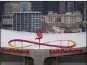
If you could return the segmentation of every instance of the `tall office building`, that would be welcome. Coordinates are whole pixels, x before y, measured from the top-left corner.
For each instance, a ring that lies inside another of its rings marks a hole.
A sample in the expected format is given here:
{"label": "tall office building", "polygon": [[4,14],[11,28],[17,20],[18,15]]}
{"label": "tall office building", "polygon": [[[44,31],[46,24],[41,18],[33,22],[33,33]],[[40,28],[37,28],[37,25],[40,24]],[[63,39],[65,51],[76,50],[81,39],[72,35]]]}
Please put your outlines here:
{"label": "tall office building", "polygon": [[19,12],[20,10],[20,6],[19,2],[7,2],[4,6],[4,15],[12,15],[13,12]]}
{"label": "tall office building", "polygon": [[39,29],[43,29],[42,28],[41,24],[42,26],[41,17],[42,19],[41,14],[41,12],[35,12],[32,11],[28,12],[15,12],[13,16],[13,22],[12,29],[18,31],[23,31],[34,32]]}
{"label": "tall office building", "polygon": [[67,1],[67,5],[66,3],[67,7],[67,12],[80,11],[82,13],[83,6],[83,2],[77,1]]}
{"label": "tall office building", "polygon": [[66,3],[67,7],[67,12],[73,12],[74,10],[74,1],[67,1],[67,5]]}
{"label": "tall office building", "polygon": [[13,11],[14,12],[27,11],[31,11],[31,3],[29,2],[25,2],[21,1],[23,2],[7,2],[4,6],[4,15],[12,15]]}
{"label": "tall office building", "polygon": [[67,12],[71,12],[75,11],[75,6],[76,8],[75,1],[53,1],[55,2],[51,1],[41,1],[43,2],[39,1],[41,2],[36,1],[38,2],[35,1],[33,2],[32,3],[32,10],[35,11],[39,11],[43,13],[43,14],[47,14],[49,10],[50,11],[57,12],[59,14],[63,14]]}
{"label": "tall office building", "polygon": [[31,11],[31,2],[25,1],[26,2],[22,2],[24,1],[20,2],[20,11]]}
{"label": "tall office building", "polygon": [[45,8],[46,10],[44,11],[51,11],[59,13],[59,2],[57,1],[58,2],[53,1],[55,2],[51,1],[52,2],[49,1],[45,4],[48,6],[45,6]]}
{"label": "tall office building", "polygon": [[4,6],[4,15],[2,15],[2,25],[3,23],[2,28],[8,29],[12,29],[13,18],[12,15],[13,12],[19,12],[20,11],[20,7],[19,2],[6,2]]}
{"label": "tall office building", "polygon": [[44,15],[48,13],[48,11],[51,11],[59,13],[59,8],[58,4],[59,6],[58,2],[59,4],[58,0],[57,2],[51,1],[36,1],[38,2],[35,1],[33,2],[32,3],[32,10],[35,11],[39,11],[43,13]]}
{"label": "tall office building", "polygon": [[74,7],[76,11],[81,11],[82,14],[83,10],[84,2],[78,1],[76,3],[75,1]]}
{"label": "tall office building", "polygon": [[87,21],[87,2],[84,2],[84,6],[83,13],[83,20],[86,21]]}
{"label": "tall office building", "polygon": [[76,4],[77,8],[76,6],[77,9],[76,10],[80,11],[82,13],[83,17],[83,21],[87,21],[86,16],[87,18],[87,2],[77,2]]}
{"label": "tall office building", "polygon": [[60,1],[58,6],[59,6],[57,9],[58,12],[59,10],[59,14],[63,14],[67,12],[67,2],[65,1]]}
{"label": "tall office building", "polygon": [[44,2],[42,1],[33,1],[31,2],[32,4],[31,3],[32,7],[31,5],[32,11],[38,11],[43,12],[44,6]]}
{"label": "tall office building", "polygon": [[[79,2],[75,2],[75,11],[80,11],[83,16],[83,21],[84,21],[84,18],[86,15],[85,15],[87,13],[85,12],[85,2],[81,2],[80,0]],[[84,14],[85,13],[85,14]]]}
{"label": "tall office building", "polygon": [[80,11],[83,16],[83,21],[86,21],[87,14],[86,16],[87,12],[86,13],[87,9],[87,2],[77,1],[71,1],[67,2],[67,12],[69,12]]}

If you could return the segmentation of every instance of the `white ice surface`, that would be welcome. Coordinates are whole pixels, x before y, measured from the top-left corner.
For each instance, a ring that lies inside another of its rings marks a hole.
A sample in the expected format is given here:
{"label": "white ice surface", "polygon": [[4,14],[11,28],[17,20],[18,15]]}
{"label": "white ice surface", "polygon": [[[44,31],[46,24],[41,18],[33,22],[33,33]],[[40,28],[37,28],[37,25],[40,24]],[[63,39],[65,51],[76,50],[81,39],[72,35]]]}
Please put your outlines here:
{"label": "white ice surface", "polygon": [[[45,42],[53,41],[58,40],[74,40],[76,42],[76,46],[74,47],[86,47],[86,32],[83,32],[79,33],[43,33],[43,38],[41,40],[42,43]],[[16,31],[8,30],[1,29],[1,47],[7,47],[12,48],[8,45],[8,41],[12,40],[13,39],[20,39],[34,41],[38,42],[39,41],[34,38],[38,37],[36,35],[36,33],[24,32],[20,32]],[[32,49],[39,49],[39,45],[30,44],[25,42],[22,42],[23,44],[23,46],[32,45],[32,46],[24,48],[27,49],[25,48],[29,49],[27,48]],[[54,47],[40,46],[40,49],[57,49]],[[50,43],[47,44],[57,45],[60,45],[60,42],[52,42]],[[13,44],[16,43],[17,46],[21,46],[21,42],[12,42]],[[65,41],[64,42],[63,41],[61,45],[66,46],[69,44]],[[68,45],[73,45],[71,44],[70,44]]]}

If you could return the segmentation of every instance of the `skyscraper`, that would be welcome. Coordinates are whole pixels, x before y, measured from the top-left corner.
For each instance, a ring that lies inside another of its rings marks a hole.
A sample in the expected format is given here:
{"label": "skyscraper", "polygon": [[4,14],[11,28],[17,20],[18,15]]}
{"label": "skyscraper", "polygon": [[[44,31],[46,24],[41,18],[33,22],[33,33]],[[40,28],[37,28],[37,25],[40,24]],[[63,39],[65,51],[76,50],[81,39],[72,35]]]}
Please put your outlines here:
{"label": "skyscraper", "polygon": [[83,21],[86,21],[87,19],[86,20],[87,14],[87,2],[86,2],[78,1],[80,2],[76,2],[76,6],[73,6],[77,8],[74,10],[79,11],[80,11],[83,16]]}
{"label": "skyscraper", "polygon": [[51,11],[59,13],[59,2],[57,1],[58,2],[52,1],[50,2],[49,0],[46,4],[47,6],[45,8],[46,11]]}
{"label": "skyscraper", "polygon": [[43,12],[44,6],[44,2],[42,1],[33,1],[31,2],[32,4],[31,3],[32,11],[38,11]]}
{"label": "skyscraper", "polygon": [[13,12],[19,12],[22,11],[20,12],[25,11],[31,11],[31,3],[29,2],[25,2],[21,1],[23,2],[7,2],[4,6],[4,15],[12,15]]}
{"label": "skyscraper", "polygon": [[57,9],[58,12],[59,10],[59,14],[63,14],[67,12],[67,2],[65,1],[60,1],[58,6],[59,6]]}
{"label": "skyscraper", "polygon": [[67,12],[69,12],[80,11],[83,16],[83,21],[86,20],[87,14],[86,10],[87,12],[87,2],[79,1],[69,1],[71,2],[67,2]]}
{"label": "skyscraper", "polygon": [[66,3],[67,7],[67,12],[73,12],[74,10],[74,1],[67,1],[67,5]]}
{"label": "skyscraper", "polygon": [[44,15],[48,13],[48,11],[51,11],[59,13],[59,9],[58,4],[59,6],[58,2],[59,3],[58,1],[54,2],[56,1],[36,1],[38,2],[35,1],[33,2],[32,3],[32,11],[39,11],[43,13]]}
{"label": "skyscraper", "polygon": [[31,3],[27,1],[28,2],[22,2],[24,1],[20,2],[20,11],[31,11]]}
{"label": "skyscraper", "polygon": [[20,10],[20,6],[19,2],[7,2],[4,6],[4,15],[12,15],[13,12],[19,12]]}
{"label": "skyscraper", "polygon": [[84,4],[83,8],[84,6],[83,11],[83,20],[86,21],[87,21],[87,2],[84,2]]}

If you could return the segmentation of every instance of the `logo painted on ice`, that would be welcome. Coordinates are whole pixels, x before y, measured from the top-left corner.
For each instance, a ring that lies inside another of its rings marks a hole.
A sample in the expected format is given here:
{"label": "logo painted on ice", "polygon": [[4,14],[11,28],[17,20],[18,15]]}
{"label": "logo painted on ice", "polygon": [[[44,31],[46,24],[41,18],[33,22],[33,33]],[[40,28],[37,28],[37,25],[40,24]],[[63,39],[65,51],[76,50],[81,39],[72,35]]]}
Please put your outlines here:
{"label": "logo painted on ice", "polygon": [[[16,46],[11,43],[14,42],[14,41],[17,42],[25,42],[29,44],[32,44],[45,46],[51,47],[62,48],[72,48],[76,46],[76,42],[72,40],[58,40],[47,42],[43,42],[45,43],[40,42],[40,41],[42,38],[43,37],[42,32],[41,30],[37,30],[36,32],[37,36],[38,37],[34,39],[40,40],[39,41],[39,42],[32,41],[28,40],[16,39],[10,40],[8,43],[9,46],[15,48],[23,48],[31,46],[32,45],[24,46],[17,46],[16,44]],[[46,43],[55,42],[60,42],[58,41],[62,42],[63,41],[67,41],[68,43],[71,42],[73,44],[70,46],[66,46],[56,45],[48,44]]]}

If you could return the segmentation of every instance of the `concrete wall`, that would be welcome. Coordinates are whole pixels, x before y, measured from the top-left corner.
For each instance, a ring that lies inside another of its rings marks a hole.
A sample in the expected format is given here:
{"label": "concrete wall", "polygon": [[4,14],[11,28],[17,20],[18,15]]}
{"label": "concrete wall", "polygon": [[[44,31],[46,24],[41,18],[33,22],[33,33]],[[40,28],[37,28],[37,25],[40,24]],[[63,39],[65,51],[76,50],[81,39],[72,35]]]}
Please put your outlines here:
{"label": "concrete wall", "polygon": [[24,65],[24,57],[11,55],[6,55],[8,54],[4,55],[5,54],[1,55],[0,61],[1,59],[1,64],[0,65]]}
{"label": "concrete wall", "polygon": [[20,56],[8,54],[0,54],[0,65],[34,65],[34,61],[33,58],[30,57]]}
{"label": "concrete wall", "polygon": [[87,62],[86,55],[72,55],[74,56],[70,55],[70,56],[66,56],[54,57],[50,57],[45,59],[45,64],[43,65],[86,65],[86,60]]}
{"label": "concrete wall", "polygon": [[59,59],[59,65],[86,65],[86,59],[87,61],[86,56],[87,55],[75,55],[71,56],[67,56],[61,57]]}

